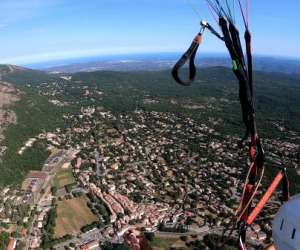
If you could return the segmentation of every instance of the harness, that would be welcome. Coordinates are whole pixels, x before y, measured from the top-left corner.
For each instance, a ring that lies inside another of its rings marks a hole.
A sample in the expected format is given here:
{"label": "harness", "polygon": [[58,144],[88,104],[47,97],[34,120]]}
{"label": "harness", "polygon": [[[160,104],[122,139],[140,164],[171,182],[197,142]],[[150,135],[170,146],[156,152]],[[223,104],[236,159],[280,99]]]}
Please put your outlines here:
{"label": "harness", "polygon": [[[199,47],[202,42],[204,30],[208,29],[212,34],[225,43],[232,61],[232,70],[239,83],[239,96],[243,121],[246,129],[245,134],[240,143],[241,147],[245,145],[245,141],[250,137],[250,142],[248,146],[250,164],[244,186],[239,206],[235,213],[236,220],[235,227],[237,228],[239,237],[238,242],[238,248],[242,250],[246,250],[246,232],[273,194],[280,183],[282,182],[282,202],[289,200],[289,184],[285,168],[278,167],[279,172],[265,193],[253,209],[253,201],[262,182],[265,169],[264,165],[265,161],[265,155],[262,143],[257,131],[255,116],[254,98],[253,77],[253,60],[251,46],[251,35],[244,14],[243,15],[246,30],[244,36],[246,48],[246,58],[245,58],[240,39],[239,31],[228,16],[224,17],[222,13],[226,12],[221,8],[216,11],[217,5],[213,5],[211,1],[207,1],[209,5],[219,16],[218,23],[222,32],[222,36],[205,21],[201,21],[201,29],[194,39],[188,50],[183,55],[175,65],[172,70],[172,75],[176,82],[185,86],[189,86],[195,80],[196,74],[195,58]],[[189,60],[188,79],[184,80],[179,77],[179,71],[187,62]],[[219,1],[216,1],[219,5]]]}

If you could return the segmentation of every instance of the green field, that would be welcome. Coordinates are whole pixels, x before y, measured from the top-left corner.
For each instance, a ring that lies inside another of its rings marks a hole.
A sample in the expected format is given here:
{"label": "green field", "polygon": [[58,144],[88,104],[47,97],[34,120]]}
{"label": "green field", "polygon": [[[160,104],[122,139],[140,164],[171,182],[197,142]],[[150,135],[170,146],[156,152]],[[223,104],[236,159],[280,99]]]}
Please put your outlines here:
{"label": "green field", "polygon": [[[178,239],[170,238],[163,238],[154,236],[153,240],[149,241],[150,246],[155,250],[169,250],[174,245],[178,246],[179,244],[180,243],[178,242],[183,243],[178,237]],[[181,243],[180,245],[182,245]],[[185,249],[187,249],[186,247]]]}
{"label": "green field", "polygon": [[60,169],[56,174],[54,181],[54,185],[58,187],[59,188],[61,188],[67,185],[69,185],[75,183],[75,181],[74,177],[70,168],[66,169]]}

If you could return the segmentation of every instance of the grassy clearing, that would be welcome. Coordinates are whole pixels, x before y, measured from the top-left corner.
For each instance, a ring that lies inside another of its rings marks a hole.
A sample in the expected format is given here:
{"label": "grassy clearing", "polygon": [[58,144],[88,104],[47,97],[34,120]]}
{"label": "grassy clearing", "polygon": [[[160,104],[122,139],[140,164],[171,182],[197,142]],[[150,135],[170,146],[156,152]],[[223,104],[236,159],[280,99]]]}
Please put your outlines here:
{"label": "grassy clearing", "polygon": [[91,223],[97,220],[97,218],[90,210],[87,205],[87,200],[85,196],[68,200],[58,201],[57,204],[57,216],[55,230],[55,235],[54,233],[55,238],[58,238],[68,234],[71,235],[77,235],[82,227]]}
{"label": "grassy clearing", "polygon": [[58,186],[56,187],[61,188],[67,185],[69,185],[75,183],[75,181],[74,177],[70,168],[66,169],[62,169],[57,172],[54,182],[55,186]]}
{"label": "grassy clearing", "polygon": [[156,237],[151,241],[149,242],[151,246],[154,250],[167,250],[171,248],[172,246],[176,241],[176,239],[171,239]]}

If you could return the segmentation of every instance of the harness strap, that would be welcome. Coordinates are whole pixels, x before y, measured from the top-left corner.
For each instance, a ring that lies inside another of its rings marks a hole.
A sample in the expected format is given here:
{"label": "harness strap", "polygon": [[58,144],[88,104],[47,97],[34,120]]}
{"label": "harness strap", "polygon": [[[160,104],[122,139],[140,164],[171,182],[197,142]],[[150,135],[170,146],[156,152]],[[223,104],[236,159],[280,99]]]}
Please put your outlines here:
{"label": "harness strap", "polygon": [[282,201],[285,202],[289,200],[289,184],[287,175],[286,170],[285,168],[281,168],[281,170],[276,176],[270,185],[265,193],[259,201],[258,203],[249,215],[245,216],[241,222],[240,220],[239,229],[239,241],[238,243],[239,249],[244,249],[246,240],[246,235],[247,229],[254,221],[263,209],[266,204],[269,200],[281,182],[282,182]]}
{"label": "harness strap", "polygon": [[280,183],[284,176],[284,174],[283,172],[279,172],[269,187],[264,195],[260,200],[254,209],[250,214],[247,219],[246,222],[247,225],[251,225],[256,218],[262,210],[265,205],[269,200],[276,189]]}
{"label": "harness strap", "polygon": [[239,62],[244,71],[246,71],[245,67],[244,56],[242,47],[239,35],[239,31],[237,29],[234,25],[233,23],[229,22],[229,31],[232,39],[233,45],[235,49]]}
{"label": "harness strap", "polygon": [[[199,45],[202,43],[202,34],[203,33],[199,32],[194,39],[188,50],[187,50],[175,65],[172,70],[172,75],[175,80],[180,84],[185,86],[189,86],[194,80],[196,75],[196,72],[195,59]],[[185,64],[189,59],[189,73],[188,80],[182,80],[179,76],[179,71]]]}
{"label": "harness strap", "polygon": [[243,222],[239,227],[239,235],[238,246],[238,250],[247,250],[246,243],[246,237],[247,227]]}
{"label": "harness strap", "polygon": [[[256,194],[258,188],[261,183],[262,178],[264,174],[264,161],[265,157],[264,150],[261,144],[259,137],[257,137],[254,142],[254,140],[253,140],[250,146],[250,159],[253,163],[250,165],[243,193],[241,198],[241,202],[236,214],[237,216],[239,213],[238,219],[239,223],[241,221],[245,221],[245,218],[247,218],[249,214],[249,209],[251,209],[252,200]],[[256,146],[257,151],[256,153],[255,147]],[[259,174],[260,172],[259,177],[258,176],[258,172]]]}
{"label": "harness strap", "polygon": [[253,81],[253,62],[252,53],[251,38],[251,34],[249,30],[247,29],[245,32],[244,38],[245,38],[246,47],[247,61],[248,69],[248,73],[249,87],[251,92],[252,98],[254,98]]}
{"label": "harness strap", "polygon": [[205,28],[206,28],[214,35],[221,40],[224,41],[224,37],[221,36],[210,24],[206,22],[205,25],[203,24]]}
{"label": "harness strap", "polygon": [[282,181],[282,199],[281,197],[282,202],[285,202],[289,200],[290,198],[289,186],[289,182],[288,177],[286,172],[285,170],[284,175]]}
{"label": "harness strap", "polygon": [[228,28],[227,22],[225,18],[224,17],[220,17],[219,20],[219,24],[221,28],[223,35],[225,44],[229,52],[231,59],[236,61],[237,63],[238,59],[238,58],[235,50],[233,44]]}

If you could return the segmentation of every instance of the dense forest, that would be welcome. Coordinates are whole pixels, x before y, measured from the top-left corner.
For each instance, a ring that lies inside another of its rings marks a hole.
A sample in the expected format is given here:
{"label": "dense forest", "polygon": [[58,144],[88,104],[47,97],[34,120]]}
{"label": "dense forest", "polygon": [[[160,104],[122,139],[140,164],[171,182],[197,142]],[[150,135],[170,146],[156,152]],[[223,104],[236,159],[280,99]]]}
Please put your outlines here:
{"label": "dense forest", "polygon": [[[238,97],[238,84],[230,69],[219,67],[200,69],[198,78],[192,86],[186,87],[181,86],[175,83],[171,77],[169,71],[155,72],[142,72],[130,73],[106,72],[78,73],[73,76],[73,80],[81,83],[99,87],[104,91],[105,97],[100,104],[113,111],[125,111],[132,110],[136,108],[143,108],[152,110],[175,112],[184,115],[188,115],[201,120],[206,120],[207,115],[211,115],[211,110],[217,117],[224,118],[226,127],[225,129],[226,133],[236,132],[242,128],[241,121],[240,107]],[[272,125],[273,121],[281,122],[290,129],[294,131],[300,131],[300,76],[274,73],[255,72],[256,104],[256,113],[261,131],[267,136],[280,135]],[[199,109],[199,110],[183,108],[184,104],[212,104],[208,114],[207,110]],[[154,104],[146,105],[143,103],[145,98],[157,100]],[[177,104],[171,103],[173,99]]]}

